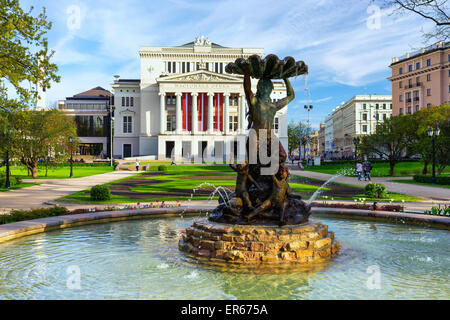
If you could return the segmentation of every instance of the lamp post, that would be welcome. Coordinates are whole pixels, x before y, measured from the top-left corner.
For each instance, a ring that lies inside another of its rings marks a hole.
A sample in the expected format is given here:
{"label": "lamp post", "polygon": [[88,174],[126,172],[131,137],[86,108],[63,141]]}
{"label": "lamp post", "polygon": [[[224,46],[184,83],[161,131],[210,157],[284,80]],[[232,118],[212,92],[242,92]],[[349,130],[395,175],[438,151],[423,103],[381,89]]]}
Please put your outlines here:
{"label": "lamp post", "polygon": [[[304,105],[304,108],[308,111],[307,126],[307,149],[308,159],[309,157],[309,148],[310,148],[309,144],[309,140],[310,124],[310,112],[313,107],[312,105]],[[306,154],[305,155],[306,157]]]}
{"label": "lamp post", "polygon": [[436,184],[435,164],[435,139],[438,135],[439,137],[440,129],[437,127],[433,128],[428,128],[427,132],[428,136],[432,138],[432,184]]}
{"label": "lamp post", "polygon": [[4,134],[7,140],[6,159],[6,171],[5,184],[5,188],[9,189],[10,187],[10,171],[9,158],[10,140],[12,132],[12,128],[11,126],[7,126],[9,127],[5,128]]}
{"label": "lamp post", "polygon": [[73,178],[73,143],[74,139],[71,135],[69,138],[70,147],[71,149],[70,166],[70,178]]}
{"label": "lamp post", "polygon": [[353,142],[355,146],[355,154],[354,152],[355,156],[354,154],[355,158],[355,167],[356,169],[357,159],[357,147],[360,142],[360,138],[358,137],[354,137],[353,140]]}

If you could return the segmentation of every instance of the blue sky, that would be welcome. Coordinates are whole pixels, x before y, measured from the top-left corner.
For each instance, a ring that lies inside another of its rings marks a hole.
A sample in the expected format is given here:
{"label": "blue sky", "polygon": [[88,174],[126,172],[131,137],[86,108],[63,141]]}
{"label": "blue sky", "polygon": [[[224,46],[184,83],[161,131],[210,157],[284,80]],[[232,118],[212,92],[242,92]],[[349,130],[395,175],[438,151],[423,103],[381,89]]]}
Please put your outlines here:
{"label": "blue sky", "polygon": [[[292,56],[297,60],[304,60],[309,67],[308,96],[303,77],[292,79],[297,97],[289,106],[289,120],[302,121],[306,119],[305,103],[314,104],[310,122],[315,128],[333,108],[357,94],[391,94],[391,86],[389,80],[391,58],[422,47],[421,29],[427,30],[432,26],[420,17],[411,15],[403,16],[393,14],[389,8],[380,11],[380,20],[374,19],[374,9],[370,0],[295,0],[291,1],[237,0],[222,1],[206,0],[189,1],[185,0],[140,1],[132,0],[110,1],[94,1],[60,0],[56,1],[20,1],[23,7],[33,6],[37,9],[45,6],[53,27],[48,35],[50,47],[55,50],[54,62],[58,64],[62,82],[53,85],[47,93],[48,104],[96,86],[109,89],[114,75],[118,74],[123,78],[139,78],[139,60],[138,51],[140,46],[176,46],[192,41],[199,35],[208,36],[212,42],[231,47],[263,47],[266,54],[274,53],[281,57]],[[80,10],[79,28],[73,21],[74,6]]]}

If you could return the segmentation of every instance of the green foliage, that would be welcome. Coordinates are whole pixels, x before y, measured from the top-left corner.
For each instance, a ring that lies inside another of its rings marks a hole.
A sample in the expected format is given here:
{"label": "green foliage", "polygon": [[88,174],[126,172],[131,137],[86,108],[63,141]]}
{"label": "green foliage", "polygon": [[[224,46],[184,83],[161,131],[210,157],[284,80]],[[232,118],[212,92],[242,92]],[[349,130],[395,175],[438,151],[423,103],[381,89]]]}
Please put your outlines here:
{"label": "green foliage", "polygon": [[[413,175],[413,180],[417,182],[424,183],[432,183],[432,176],[428,175],[415,175],[414,177]],[[436,184],[443,185],[450,185],[450,176],[436,176]]]}
{"label": "green foliage", "polygon": [[40,159],[45,159],[44,165],[47,165],[50,155],[52,161],[61,161],[66,160],[69,156],[71,148],[76,148],[76,140],[73,144],[69,144],[69,137],[76,137],[76,126],[73,117],[66,115],[63,111],[54,109],[53,110],[43,111],[29,110],[16,112],[10,115],[11,122],[13,126],[12,134],[9,140],[11,156],[16,158],[32,172],[33,178],[37,178],[37,173],[36,169]]}
{"label": "green foliage", "polygon": [[434,206],[430,209],[432,210],[426,210],[425,209],[424,214],[442,216],[450,216],[450,206],[444,205],[442,208],[440,204],[438,206]]}
{"label": "green foliage", "polygon": [[[306,124],[299,122],[301,123],[290,122],[288,125],[288,151],[290,155],[294,150],[298,150],[300,142],[300,139],[302,139],[302,146],[306,146],[306,140],[307,128]],[[302,153],[303,155],[303,150]]]}
{"label": "green foliage", "polygon": [[368,198],[372,198],[383,199],[387,197],[386,188],[384,185],[377,183],[370,183],[366,185],[365,190],[365,194]]}
{"label": "green foliage", "polygon": [[4,224],[14,222],[27,220],[34,219],[49,217],[62,215],[69,212],[68,208],[57,206],[49,208],[41,208],[29,210],[11,210],[10,214],[0,215],[0,224]]}
{"label": "green foliage", "polygon": [[92,187],[90,191],[90,199],[93,201],[103,201],[110,200],[111,198],[111,193],[108,186],[104,185],[97,185],[93,187]]}
{"label": "green foliage", "polygon": [[168,167],[167,165],[159,165],[158,167],[158,171],[161,172],[167,172],[169,168]]}
{"label": "green foliage", "polygon": [[[11,187],[19,184],[22,183],[21,179],[15,176],[11,176],[10,174],[10,185]],[[4,187],[6,182],[6,175],[2,173],[0,173],[0,188]]]}
{"label": "green foliage", "polygon": [[[33,15],[33,6],[27,12],[21,8],[18,0],[0,0],[0,113],[13,110],[22,107],[33,105],[39,95],[35,84],[39,83],[40,87],[44,89],[50,88],[50,82],[54,81],[58,82],[60,78],[56,74],[58,69],[56,65],[49,62],[54,52],[48,50],[48,41],[45,35],[51,28],[51,23],[47,19],[45,8],[37,15]],[[11,98],[7,89],[10,84],[15,90],[16,98]]]}

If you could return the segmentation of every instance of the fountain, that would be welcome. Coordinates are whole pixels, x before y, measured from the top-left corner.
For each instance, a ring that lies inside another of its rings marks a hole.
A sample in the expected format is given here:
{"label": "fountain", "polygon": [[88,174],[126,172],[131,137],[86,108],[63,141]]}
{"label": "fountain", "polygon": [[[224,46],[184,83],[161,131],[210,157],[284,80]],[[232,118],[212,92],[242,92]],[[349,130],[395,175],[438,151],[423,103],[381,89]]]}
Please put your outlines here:
{"label": "fountain", "polygon": [[[246,144],[246,160],[230,165],[237,173],[235,192],[219,198],[219,204],[208,218],[197,220],[185,233],[179,243],[179,248],[195,259],[210,264],[242,264],[260,266],[264,264],[309,263],[326,260],[339,251],[339,242],[334,239],[334,232],[329,232],[327,226],[319,222],[309,221],[311,207],[302,200],[301,196],[291,191],[288,183],[289,171],[285,164],[287,155],[282,145],[272,131],[275,113],[289,104],[294,98],[294,91],[288,78],[308,73],[307,65],[302,61],[296,62],[291,56],[281,60],[275,55],[271,54],[262,59],[255,54],[247,59],[240,58],[226,66],[226,72],[244,76],[244,88],[248,106],[249,134]],[[287,97],[276,102],[271,102],[270,95],[273,89],[272,79],[283,79],[287,89]],[[257,92],[254,96],[251,88],[251,77],[258,79]]]}

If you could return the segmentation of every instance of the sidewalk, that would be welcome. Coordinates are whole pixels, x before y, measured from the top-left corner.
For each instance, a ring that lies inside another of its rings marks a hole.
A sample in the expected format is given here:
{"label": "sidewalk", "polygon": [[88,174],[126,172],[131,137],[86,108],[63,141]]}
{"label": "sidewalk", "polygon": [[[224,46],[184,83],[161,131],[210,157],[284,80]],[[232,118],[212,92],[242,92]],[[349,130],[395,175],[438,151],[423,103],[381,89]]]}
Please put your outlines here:
{"label": "sidewalk", "polygon": [[[379,178],[372,178],[372,182],[381,183],[386,186],[388,192],[392,192],[425,198],[427,198],[431,201],[442,202],[450,201],[450,188],[434,187],[409,184],[395,182],[391,182],[388,180],[400,180],[403,178],[391,177],[381,177]],[[291,167],[290,168],[291,175],[296,175],[326,181],[334,175],[316,172],[297,170]],[[355,177],[338,176],[333,182],[356,186],[364,187],[371,181],[360,181]]]}
{"label": "sidewalk", "polygon": [[43,207],[51,205],[45,203],[50,203],[59,198],[75,192],[90,188],[95,185],[102,184],[131,176],[140,172],[120,171],[111,172],[87,177],[68,179],[25,179],[24,182],[31,182],[40,183],[40,185],[4,192],[0,192],[0,211],[8,211],[11,209],[26,209]]}

